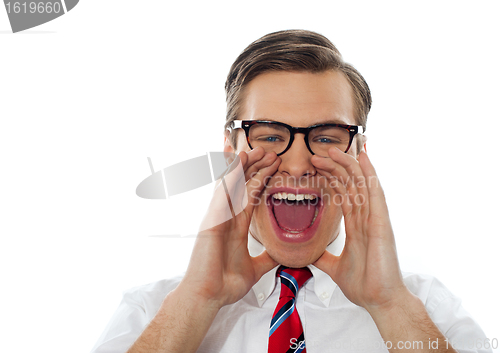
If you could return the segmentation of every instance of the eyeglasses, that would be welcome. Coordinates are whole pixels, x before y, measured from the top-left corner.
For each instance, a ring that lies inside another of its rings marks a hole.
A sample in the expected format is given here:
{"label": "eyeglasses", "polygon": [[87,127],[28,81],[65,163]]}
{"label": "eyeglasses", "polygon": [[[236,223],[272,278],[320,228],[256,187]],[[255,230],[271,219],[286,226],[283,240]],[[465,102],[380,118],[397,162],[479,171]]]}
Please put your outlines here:
{"label": "eyeglasses", "polygon": [[233,129],[242,128],[245,132],[248,145],[252,149],[259,147],[263,147],[266,152],[275,152],[278,156],[284,154],[291,147],[296,133],[304,134],[304,141],[309,151],[313,154],[324,157],[328,157],[328,150],[334,146],[347,153],[353,141],[354,136],[364,130],[362,126],[339,124],[319,124],[304,128],[291,126],[280,122],[272,121],[244,120],[234,120]]}

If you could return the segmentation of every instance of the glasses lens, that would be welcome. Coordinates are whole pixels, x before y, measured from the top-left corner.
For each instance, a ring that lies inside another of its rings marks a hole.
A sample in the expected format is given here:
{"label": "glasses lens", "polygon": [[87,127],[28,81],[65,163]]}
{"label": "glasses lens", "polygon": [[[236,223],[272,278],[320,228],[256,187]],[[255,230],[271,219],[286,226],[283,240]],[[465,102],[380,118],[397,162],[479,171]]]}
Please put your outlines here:
{"label": "glasses lens", "polygon": [[348,130],[340,127],[328,126],[321,126],[313,129],[309,134],[309,144],[314,154],[324,157],[328,157],[328,150],[332,147],[338,147],[341,151],[346,152],[349,145],[350,139],[350,134]]}
{"label": "glasses lens", "polygon": [[274,152],[278,154],[284,151],[288,145],[290,138],[290,133],[288,129],[282,126],[277,124],[267,123],[258,123],[251,126],[249,133],[249,141],[252,148],[263,147],[266,152]]}

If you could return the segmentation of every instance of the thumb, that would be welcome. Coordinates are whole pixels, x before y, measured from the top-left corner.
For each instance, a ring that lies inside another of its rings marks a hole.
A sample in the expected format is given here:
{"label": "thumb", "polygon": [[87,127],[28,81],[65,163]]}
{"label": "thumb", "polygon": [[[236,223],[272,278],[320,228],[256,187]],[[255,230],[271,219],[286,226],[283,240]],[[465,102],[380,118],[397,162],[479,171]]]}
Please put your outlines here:
{"label": "thumb", "polygon": [[255,280],[257,281],[266,273],[278,265],[278,263],[272,259],[265,249],[261,254],[257,256],[252,258],[252,260],[254,267],[256,278]]}
{"label": "thumb", "polygon": [[335,274],[337,273],[337,269],[339,265],[340,260],[340,256],[336,256],[326,250],[324,252],[320,258],[313,263],[314,266],[326,273],[335,281]]}

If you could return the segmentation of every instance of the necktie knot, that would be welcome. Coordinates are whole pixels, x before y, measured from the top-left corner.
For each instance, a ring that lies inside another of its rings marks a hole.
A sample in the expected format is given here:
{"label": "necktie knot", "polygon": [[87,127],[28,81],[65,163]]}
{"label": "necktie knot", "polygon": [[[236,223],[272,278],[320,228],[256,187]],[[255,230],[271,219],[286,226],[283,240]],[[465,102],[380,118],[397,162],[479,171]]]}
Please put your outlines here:
{"label": "necktie knot", "polygon": [[289,268],[282,266],[278,269],[278,274],[281,279],[281,287],[280,298],[286,297],[290,297],[295,298],[295,297],[299,290],[312,276],[312,274],[308,268]]}

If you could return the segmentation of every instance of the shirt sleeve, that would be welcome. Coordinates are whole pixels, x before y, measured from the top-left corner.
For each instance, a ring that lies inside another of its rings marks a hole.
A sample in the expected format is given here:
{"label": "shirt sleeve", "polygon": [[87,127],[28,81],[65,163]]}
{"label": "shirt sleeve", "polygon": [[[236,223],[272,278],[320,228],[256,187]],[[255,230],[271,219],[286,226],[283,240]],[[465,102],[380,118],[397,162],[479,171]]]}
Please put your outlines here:
{"label": "shirt sleeve", "polygon": [[447,339],[446,342],[439,343],[439,347],[442,344],[455,348],[459,353],[492,353],[491,343],[479,325],[466,310],[462,306],[461,299],[452,294],[442,283],[435,279],[433,279],[430,291],[433,294],[426,305],[430,316],[433,321]]}
{"label": "shirt sleeve", "polygon": [[125,353],[140,335],[149,322],[147,318],[145,309],[135,297],[134,293],[129,292],[125,293],[121,302],[113,316],[92,350],[91,353]]}

